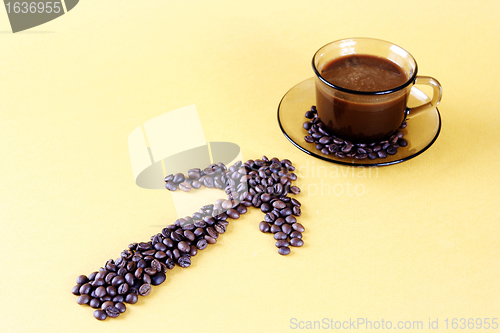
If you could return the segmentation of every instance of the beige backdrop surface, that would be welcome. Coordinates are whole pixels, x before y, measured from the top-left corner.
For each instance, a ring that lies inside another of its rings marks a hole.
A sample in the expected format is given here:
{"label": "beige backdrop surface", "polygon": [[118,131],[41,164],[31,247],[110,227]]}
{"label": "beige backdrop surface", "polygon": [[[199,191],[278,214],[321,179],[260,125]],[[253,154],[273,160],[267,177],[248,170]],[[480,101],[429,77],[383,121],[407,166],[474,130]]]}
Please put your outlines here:
{"label": "beige backdrop surface", "polygon": [[[4,332],[176,331],[181,332],[295,332],[294,323],[327,320],[341,321],[358,320],[405,322],[421,321],[427,330],[430,321],[438,320],[440,332],[455,318],[500,318],[499,176],[500,106],[498,99],[500,11],[499,1],[158,1],[84,1],[55,21],[12,35],[5,10],[0,9],[0,242],[0,323]],[[110,258],[116,258],[130,242],[147,240],[176,218],[172,197],[166,190],[146,190],[135,185],[128,150],[128,134],[141,124],[166,112],[195,103],[207,142],[224,141],[238,143],[246,160],[264,155],[291,159],[297,166],[302,193],[297,197],[303,204],[304,246],[285,258],[278,255],[271,236],[259,233],[260,212],[252,211],[231,225],[219,242],[194,257],[192,267],[169,271],[166,282],[116,320],[96,321],[89,307],[80,307],[70,292],[77,276],[95,271]],[[440,109],[444,125],[436,143],[420,157],[397,165],[375,169],[371,174],[313,159],[292,146],[280,131],[275,117],[279,100],[292,86],[313,75],[310,63],[313,53],[326,42],[356,35],[390,40],[411,52],[418,61],[419,74],[435,76],[445,88]],[[318,191],[324,184],[346,189],[340,195]],[[357,186],[358,193],[347,192],[348,186]],[[317,174],[327,168],[328,176]]]}

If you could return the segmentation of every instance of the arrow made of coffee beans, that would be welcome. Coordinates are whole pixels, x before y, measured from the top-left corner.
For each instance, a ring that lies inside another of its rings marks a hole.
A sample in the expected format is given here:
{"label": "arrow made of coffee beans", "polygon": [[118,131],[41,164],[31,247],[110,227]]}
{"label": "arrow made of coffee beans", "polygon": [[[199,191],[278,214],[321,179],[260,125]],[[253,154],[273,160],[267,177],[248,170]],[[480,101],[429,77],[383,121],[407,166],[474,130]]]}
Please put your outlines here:
{"label": "arrow made of coffee beans", "polygon": [[147,296],[153,287],[165,282],[166,273],[177,265],[184,268],[189,267],[194,256],[210,244],[215,244],[219,236],[225,233],[230,219],[237,219],[251,207],[259,208],[265,214],[264,219],[258,226],[263,233],[273,233],[279,255],[286,255],[290,254],[290,246],[299,247],[303,246],[302,234],[306,229],[296,220],[301,214],[301,203],[288,194],[300,194],[300,189],[291,183],[297,179],[292,163],[287,159],[268,158],[264,155],[261,159],[238,162],[228,168],[223,163],[213,164],[204,169],[189,169],[187,176],[180,173],[165,177],[165,185],[168,190],[173,191],[180,189],[187,192],[204,186],[224,190],[228,199],[217,200],[214,204],[206,205],[190,216],[176,220],[173,224],[167,226],[159,233],[151,237],[151,241],[130,244],[116,260],[109,259],[104,266],[87,276],[80,274],[71,292],[78,296],[77,303],[81,305],[87,304],[94,308],[94,317],[99,320],[117,317],[126,310],[126,303],[135,304],[140,296]]}

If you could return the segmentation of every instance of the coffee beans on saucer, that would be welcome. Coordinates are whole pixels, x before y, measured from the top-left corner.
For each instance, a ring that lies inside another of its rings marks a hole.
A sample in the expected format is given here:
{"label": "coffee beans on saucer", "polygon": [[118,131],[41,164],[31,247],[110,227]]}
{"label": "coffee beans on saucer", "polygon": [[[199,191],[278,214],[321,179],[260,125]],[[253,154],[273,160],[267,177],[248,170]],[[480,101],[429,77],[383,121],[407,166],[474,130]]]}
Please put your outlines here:
{"label": "coffee beans on saucer", "polygon": [[[337,137],[328,132],[318,116],[315,105],[310,110],[306,111],[305,116],[308,120],[303,123],[303,127],[309,133],[303,138],[307,142],[316,144],[315,148],[324,155],[333,155],[341,159],[349,157],[361,160],[367,159],[371,160],[387,158],[388,155],[395,155],[400,147],[405,147],[409,144],[403,137],[403,132],[398,131],[387,140],[370,143],[352,143]],[[400,127],[401,130],[407,127],[407,123],[405,120]]]}
{"label": "coffee beans on saucer", "polygon": [[201,207],[199,211],[178,220],[164,228],[147,242],[132,243],[121,254],[119,258],[109,260],[99,270],[88,275],[81,275],[76,279],[76,283],[71,292],[78,297],[77,303],[82,305],[87,304],[94,308],[94,317],[98,320],[118,317],[127,310],[126,304],[135,304],[141,296],[148,296],[152,291],[153,287],[161,284],[166,280],[167,272],[177,266],[185,268],[190,266],[194,256],[211,244],[215,244],[220,236],[226,232],[230,220],[237,219],[251,207],[259,208],[264,214],[264,220],[258,225],[261,232],[272,233],[279,254],[288,255],[291,251],[291,247],[301,247],[304,243],[301,235],[306,229],[296,220],[301,214],[301,203],[290,195],[300,194],[300,189],[291,183],[298,178],[294,167],[289,159],[268,158],[264,155],[261,159],[238,162],[228,168],[222,163],[212,164],[204,169],[189,169],[187,175],[180,173],[165,176],[165,187],[171,191],[180,190],[188,192],[204,187],[221,189],[227,194],[227,199],[221,199],[212,204]]}

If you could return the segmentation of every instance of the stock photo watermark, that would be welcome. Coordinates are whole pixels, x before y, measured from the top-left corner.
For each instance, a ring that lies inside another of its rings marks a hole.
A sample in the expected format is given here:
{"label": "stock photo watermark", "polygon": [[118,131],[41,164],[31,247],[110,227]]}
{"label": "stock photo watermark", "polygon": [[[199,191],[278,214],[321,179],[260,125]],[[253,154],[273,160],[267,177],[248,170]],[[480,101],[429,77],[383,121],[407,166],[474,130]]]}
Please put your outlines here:
{"label": "stock photo watermark", "polygon": [[13,33],[23,31],[40,25],[53,20],[65,14],[74,8],[78,4],[79,0],[42,0],[18,1],[4,0],[4,4],[11,27]]}
{"label": "stock photo watermark", "polygon": [[341,166],[334,164],[330,165],[322,164],[318,164],[313,161],[307,160],[306,164],[297,167],[296,171],[298,178],[298,186],[303,189],[309,199],[316,196],[363,196],[366,192],[366,186],[364,180],[372,178],[378,178],[380,169],[376,166],[371,167],[361,166]]}
{"label": "stock photo watermark", "polygon": [[291,318],[289,322],[289,328],[295,330],[388,330],[420,330],[425,331],[442,329],[447,330],[451,329],[456,330],[465,330],[490,329],[494,330],[499,329],[498,318],[477,317],[465,318],[451,318],[428,318],[425,320],[388,320],[383,318],[376,320],[360,317],[356,318],[350,318],[343,320],[339,320],[331,318],[323,318],[319,320],[304,320],[297,318]]}

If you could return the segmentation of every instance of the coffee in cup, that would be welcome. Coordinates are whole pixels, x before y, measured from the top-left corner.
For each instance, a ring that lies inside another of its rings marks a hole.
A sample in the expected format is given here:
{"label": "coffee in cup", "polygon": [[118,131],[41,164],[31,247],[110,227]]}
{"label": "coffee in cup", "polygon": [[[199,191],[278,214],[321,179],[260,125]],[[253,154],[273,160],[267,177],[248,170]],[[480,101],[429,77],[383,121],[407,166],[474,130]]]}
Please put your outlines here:
{"label": "coffee in cup", "polygon": [[[409,53],[397,45],[382,40],[367,38],[352,38],[329,43],[318,50],[313,58],[313,68],[316,74],[316,107],[321,120],[332,134],[346,140],[356,143],[380,141],[390,137],[400,126],[406,117],[410,117],[436,106],[440,101],[442,94],[442,88],[436,79],[429,77],[417,77],[417,63]],[[407,103],[411,88],[415,84],[427,84],[433,88],[433,96],[430,102],[414,108],[408,108]]]}

